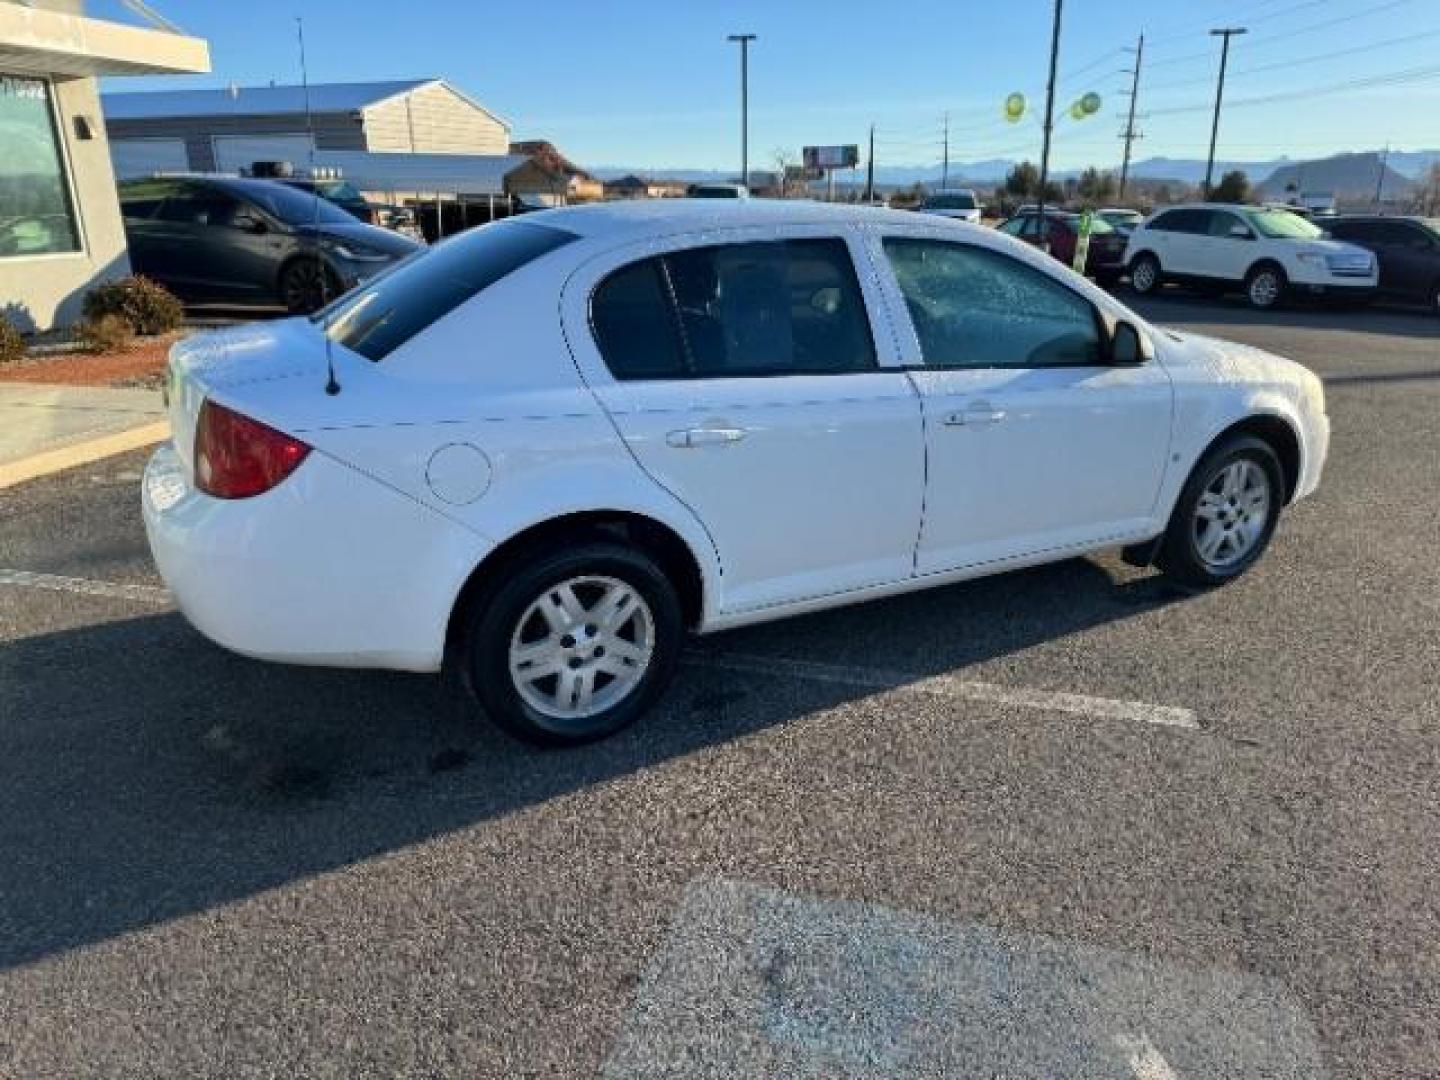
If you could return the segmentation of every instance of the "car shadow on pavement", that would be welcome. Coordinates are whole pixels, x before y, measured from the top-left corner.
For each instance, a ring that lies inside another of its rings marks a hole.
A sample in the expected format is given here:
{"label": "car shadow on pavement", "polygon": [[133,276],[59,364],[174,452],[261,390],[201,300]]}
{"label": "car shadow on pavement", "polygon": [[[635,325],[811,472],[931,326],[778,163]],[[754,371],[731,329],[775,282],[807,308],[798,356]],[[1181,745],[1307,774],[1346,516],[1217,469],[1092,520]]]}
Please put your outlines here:
{"label": "car shadow on pavement", "polygon": [[[864,696],[873,691],[825,682],[687,667],[656,711],[628,731],[599,744],[570,751],[538,751],[471,719],[439,678],[308,669],[252,662],[208,644],[174,612],[91,625],[0,645],[0,967],[19,965],[229,902],[397,849]],[[1078,560],[703,639],[697,650],[796,657],[906,672],[920,678],[946,673],[1159,607],[1175,598],[1155,577],[1113,576],[1094,561]]]}

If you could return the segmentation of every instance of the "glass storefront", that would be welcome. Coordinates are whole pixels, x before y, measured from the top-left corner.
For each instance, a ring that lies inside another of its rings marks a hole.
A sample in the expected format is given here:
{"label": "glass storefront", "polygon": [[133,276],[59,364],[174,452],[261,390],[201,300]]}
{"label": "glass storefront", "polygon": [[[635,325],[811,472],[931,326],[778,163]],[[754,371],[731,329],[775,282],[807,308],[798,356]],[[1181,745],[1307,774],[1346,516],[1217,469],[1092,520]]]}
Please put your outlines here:
{"label": "glass storefront", "polygon": [[0,201],[0,258],[79,251],[79,235],[65,171],[64,160],[51,106],[49,85],[44,79],[0,74]]}

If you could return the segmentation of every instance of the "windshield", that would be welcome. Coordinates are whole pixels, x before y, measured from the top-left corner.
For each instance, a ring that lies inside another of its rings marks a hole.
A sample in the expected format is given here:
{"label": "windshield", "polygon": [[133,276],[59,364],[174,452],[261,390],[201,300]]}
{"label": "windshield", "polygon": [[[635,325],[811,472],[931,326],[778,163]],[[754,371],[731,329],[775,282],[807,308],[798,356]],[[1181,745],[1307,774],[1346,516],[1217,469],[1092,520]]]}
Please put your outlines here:
{"label": "windshield", "polygon": [[325,199],[280,183],[257,183],[243,185],[236,193],[254,203],[284,223],[294,227],[302,227],[314,224],[354,224],[355,220],[351,215]]}
{"label": "windshield", "polygon": [[1258,232],[1268,238],[1305,239],[1322,239],[1325,234],[1321,229],[1299,215],[1283,210],[1251,210],[1245,215]]}
{"label": "windshield", "polygon": [[313,190],[328,200],[339,202],[363,202],[364,198],[360,191],[346,181],[325,181],[315,183]]}
{"label": "windshield", "polygon": [[926,200],[926,206],[935,209],[947,209],[968,210],[977,209],[977,203],[975,197],[971,194],[935,195]]}

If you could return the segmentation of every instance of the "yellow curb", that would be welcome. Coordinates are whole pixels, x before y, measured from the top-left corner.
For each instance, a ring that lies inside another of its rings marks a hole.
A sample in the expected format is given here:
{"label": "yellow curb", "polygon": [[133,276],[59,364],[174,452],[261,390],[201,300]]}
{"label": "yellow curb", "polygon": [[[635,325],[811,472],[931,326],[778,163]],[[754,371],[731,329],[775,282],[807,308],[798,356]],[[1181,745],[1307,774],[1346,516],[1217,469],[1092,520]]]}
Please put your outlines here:
{"label": "yellow curb", "polygon": [[169,436],[169,425],[167,421],[160,421],[125,431],[35,455],[7,464],[0,464],[0,489],[4,489],[33,479],[103,459],[110,456],[161,442]]}

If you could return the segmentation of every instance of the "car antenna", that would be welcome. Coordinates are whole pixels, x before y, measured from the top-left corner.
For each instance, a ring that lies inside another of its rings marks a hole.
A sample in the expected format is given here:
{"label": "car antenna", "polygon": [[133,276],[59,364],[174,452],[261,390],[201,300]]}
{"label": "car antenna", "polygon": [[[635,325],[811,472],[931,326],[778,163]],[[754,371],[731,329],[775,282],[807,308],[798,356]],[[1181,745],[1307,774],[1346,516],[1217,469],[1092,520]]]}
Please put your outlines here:
{"label": "car antenna", "polygon": [[[322,321],[321,327],[326,357],[327,378],[324,389],[327,395],[334,396],[339,394],[341,387],[336,378],[333,356],[333,342],[329,334],[329,306],[326,294],[327,274],[320,252],[319,229],[320,197],[317,190],[312,190],[313,208],[311,237],[319,279]],[[296,16],[298,43],[304,111],[309,143],[308,161],[311,184],[315,189],[315,132],[309,92],[305,44],[302,17]]]}

